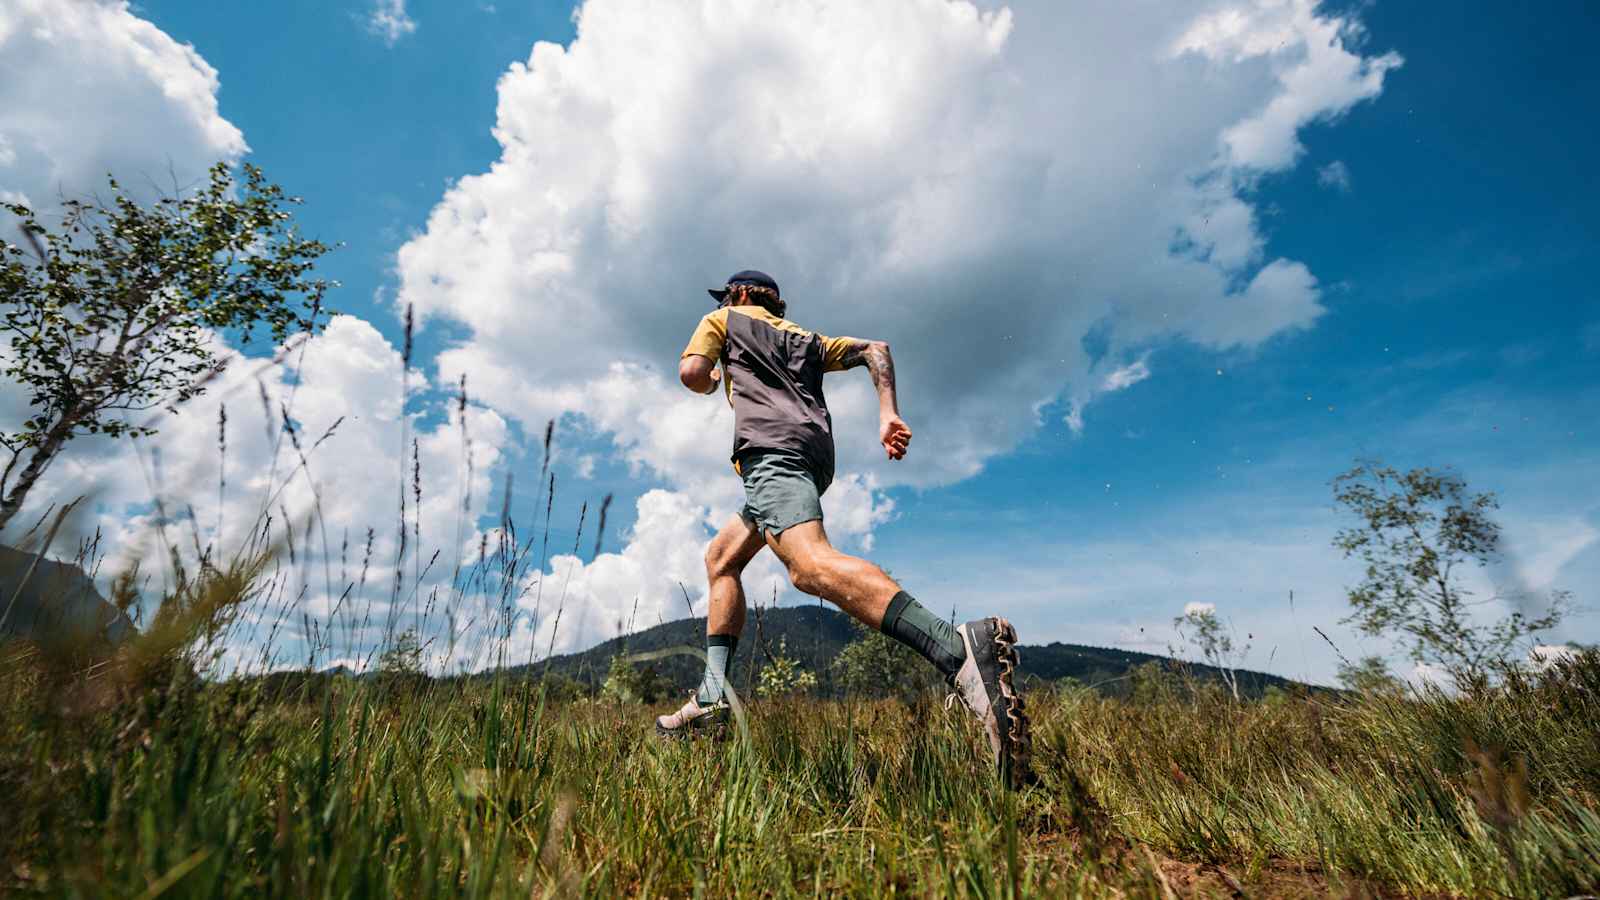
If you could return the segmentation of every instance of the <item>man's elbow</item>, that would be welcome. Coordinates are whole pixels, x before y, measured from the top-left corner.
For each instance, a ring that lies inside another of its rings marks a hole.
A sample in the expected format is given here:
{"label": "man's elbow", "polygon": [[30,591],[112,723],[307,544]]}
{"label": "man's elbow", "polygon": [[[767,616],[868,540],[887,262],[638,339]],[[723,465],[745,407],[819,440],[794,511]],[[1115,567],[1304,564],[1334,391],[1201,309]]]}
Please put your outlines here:
{"label": "man's elbow", "polygon": [[709,386],[709,372],[703,371],[700,367],[686,361],[680,365],[679,378],[684,387],[696,393],[704,394],[708,392]]}

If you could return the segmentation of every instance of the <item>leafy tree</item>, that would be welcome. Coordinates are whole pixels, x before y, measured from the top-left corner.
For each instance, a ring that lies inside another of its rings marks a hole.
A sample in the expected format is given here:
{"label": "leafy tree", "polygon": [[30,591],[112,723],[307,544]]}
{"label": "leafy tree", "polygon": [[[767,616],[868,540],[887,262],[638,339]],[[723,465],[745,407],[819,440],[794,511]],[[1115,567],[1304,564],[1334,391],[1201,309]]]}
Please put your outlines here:
{"label": "leafy tree", "polygon": [[1390,672],[1387,662],[1381,657],[1368,655],[1355,662],[1343,661],[1338,665],[1337,676],[1339,683],[1348,690],[1364,694],[1385,693],[1397,690],[1400,686],[1400,681]]}
{"label": "leafy tree", "polygon": [[[1440,665],[1459,682],[1478,681],[1507,666],[1521,643],[1559,623],[1570,607],[1570,593],[1555,590],[1546,599],[1543,614],[1530,618],[1518,609],[1536,600],[1527,594],[1476,600],[1460,583],[1462,571],[1470,566],[1485,567],[1498,559],[1500,530],[1489,514],[1499,506],[1493,493],[1469,493],[1464,479],[1452,472],[1419,467],[1403,473],[1375,461],[1362,462],[1333,480],[1334,500],[1357,518],[1359,525],[1339,531],[1333,543],[1348,557],[1365,563],[1363,581],[1347,593],[1353,611],[1347,619],[1369,635],[1395,634],[1407,643],[1413,660]],[[1473,610],[1497,599],[1512,604],[1513,611],[1493,623],[1483,623]]]}
{"label": "leafy tree", "polygon": [[1135,666],[1128,672],[1129,696],[1134,703],[1149,706],[1170,703],[1185,690],[1185,681],[1172,668],[1160,661],[1149,661]]}
{"label": "leafy tree", "polygon": [[666,693],[664,681],[652,667],[642,669],[636,666],[623,654],[617,654],[611,657],[607,676],[600,689],[600,696],[610,701],[624,703],[653,703]]}
{"label": "leafy tree", "polygon": [[423,670],[423,648],[418,635],[415,629],[407,629],[397,635],[380,656],[377,669],[381,674],[395,676],[419,676]]}
{"label": "leafy tree", "polygon": [[759,696],[766,698],[781,696],[813,690],[817,683],[816,674],[803,667],[801,663],[787,653],[787,637],[780,640],[780,646],[765,666],[759,672],[756,691]]}
{"label": "leafy tree", "polygon": [[424,669],[424,643],[418,633],[413,627],[392,635],[377,661],[376,668],[377,683],[381,690],[393,697],[422,692],[429,686],[430,680]]}
{"label": "leafy tree", "polygon": [[208,183],[191,193],[140,205],[113,178],[110,201],[65,200],[58,226],[48,228],[34,211],[18,204],[3,204],[17,218],[25,247],[0,240],[0,330],[9,335],[9,350],[0,354],[0,373],[27,392],[32,413],[17,430],[0,432],[0,443],[11,455],[0,476],[0,528],[4,528],[68,441],[83,434],[142,436],[156,431],[151,419],[139,424],[130,416],[179,404],[199,394],[222,367],[213,332],[231,330],[247,341],[256,328],[266,328],[277,342],[296,329],[312,329],[329,283],[310,276],[312,265],[329,247],[299,235],[285,207],[300,202],[266,181],[258,168],[246,164],[241,184],[221,162],[210,170]]}
{"label": "leafy tree", "polygon": [[881,697],[899,693],[905,700],[925,688],[935,687],[938,682],[936,673],[917,652],[877,630],[857,624],[858,637],[844,646],[832,662],[836,682],[846,693],[869,697]]}
{"label": "leafy tree", "polygon": [[583,684],[575,679],[561,673],[553,672],[542,676],[539,680],[545,691],[545,696],[549,702],[570,702],[583,698],[587,692]]}
{"label": "leafy tree", "polygon": [[1175,618],[1173,624],[1183,638],[1198,650],[1205,662],[1218,671],[1235,700],[1240,699],[1236,671],[1237,664],[1250,650],[1248,643],[1241,648],[1236,646],[1231,633],[1216,615],[1215,610],[1208,605],[1195,605],[1187,609],[1183,615]]}

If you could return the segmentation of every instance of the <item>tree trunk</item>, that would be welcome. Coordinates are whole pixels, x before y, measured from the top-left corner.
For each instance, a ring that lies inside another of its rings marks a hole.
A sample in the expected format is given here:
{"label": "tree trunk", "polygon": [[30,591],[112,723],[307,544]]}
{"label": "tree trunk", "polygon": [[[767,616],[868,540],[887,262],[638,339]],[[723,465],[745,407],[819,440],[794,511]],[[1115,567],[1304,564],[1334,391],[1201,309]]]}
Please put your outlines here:
{"label": "tree trunk", "polygon": [[78,418],[78,414],[74,411],[62,416],[46,435],[45,439],[34,451],[27,464],[18,474],[15,482],[0,503],[0,532],[4,531],[10,521],[20,510],[28,494],[48,467],[69,437]]}

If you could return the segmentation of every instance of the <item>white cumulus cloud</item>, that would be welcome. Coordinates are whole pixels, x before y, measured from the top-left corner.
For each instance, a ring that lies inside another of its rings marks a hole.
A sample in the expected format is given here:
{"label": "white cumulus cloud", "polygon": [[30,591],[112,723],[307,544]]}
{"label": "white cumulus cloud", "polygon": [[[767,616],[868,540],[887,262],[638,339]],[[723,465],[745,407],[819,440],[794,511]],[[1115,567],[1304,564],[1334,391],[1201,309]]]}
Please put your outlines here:
{"label": "white cumulus cloud", "polygon": [[1229,163],[1242,168],[1269,171],[1295,163],[1302,150],[1297,131],[1308,122],[1337,118],[1356,104],[1380,94],[1386,74],[1403,63],[1395,52],[1366,58],[1347,49],[1351,38],[1360,34],[1360,23],[1342,17],[1321,15],[1312,0],[1260,0],[1254,3],[1229,4],[1197,18],[1172,47],[1174,55],[1197,54],[1221,66],[1237,66],[1258,59],[1265,60],[1279,87],[1257,111],[1224,129],[1222,137]]}
{"label": "white cumulus cloud", "polygon": [[1541,671],[1552,667],[1561,662],[1570,660],[1577,656],[1577,650],[1570,644],[1540,644],[1533,647],[1530,651],[1529,658],[1534,668]]}
{"label": "white cumulus cloud", "polygon": [[[1088,404],[1112,370],[1161,340],[1186,339],[1211,347],[1249,346],[1310,324],[1323,312],[1317,279],[1300,261],[1267,258],[1250,198],[1236,186],[1251,173],[1293,165],[1297,129],[1375,95],[1397,58],[1363,56],[1346,43],[1354,22],[1318,15],[1308,1],[1194,6],[1187,12],[1025,2],[990,11],[964,2],[679,3],[590,0],[577,11],[578,37],[567,47],[542,42],[501,78],[496,130],[502,156],[487,172],[461,177],[399,255],[400,297],[429,319],[452,319],[466,334],[441,356],[443,376],[467,370],[499,410],[531,423],[563,410],[599,419],[631,459],[677,485],[703,481],[727,450],[726,424],[712,399],[677,395],[669,371],[696,318],[708,308],[701,289],[748,265],[777,275],[795,319],[820,331],[886,339],[894,344],[905,408],[919,441],[903,465],[880,461],[864,378],[830,378],[844,470],[875,471],[881,485],[947,483],[970,475],[1035,429],[1041,404]],[[639,417],[620,418],[589,406],[598,394],[660,398]],[[1083,346],[1093,328],[1109,340],[1107,366]]]}
{"label": "white cumulus cloud", "polygon": [[216,95],[219,87],[217,72],[191,46],[177,42],[148,21],[133,15],[127,2],[52,2],[48,0],[5,0],[0,3],[0,196],[48,208],[63,194],[74,197],[104,185],[106,172],[116,173],[135,192],[172,191],[174,182],[186,187],[214,162],[237,160],[247,149],[241,131],[219,115]]}

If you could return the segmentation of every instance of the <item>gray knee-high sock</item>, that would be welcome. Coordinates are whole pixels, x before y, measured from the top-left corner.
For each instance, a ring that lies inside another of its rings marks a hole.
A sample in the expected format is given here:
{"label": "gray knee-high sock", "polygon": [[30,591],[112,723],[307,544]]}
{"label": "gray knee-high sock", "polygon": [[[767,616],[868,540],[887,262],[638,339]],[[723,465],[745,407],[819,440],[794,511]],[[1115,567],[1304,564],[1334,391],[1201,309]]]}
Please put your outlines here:
{"label": "gray knee-high sock", "polygon": [[702,682],[696,694],[697,701],[703,706],[722,701],[724,697],[728,670],[736,649],[738,639],[736,635],[707,635],[707,660]]}
{"label": "gray knee-high sock", "polygon": [[931,662],[947,679],[958,671],[966,658],[965,645],[955,628],[948,622],[933,614],[905,592],[901,591],[892,598],[880,626],[882,632],[914,648]]}

